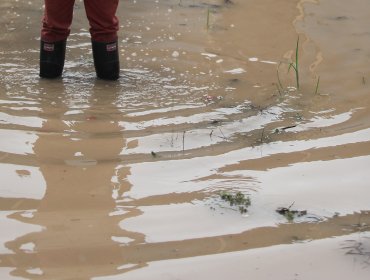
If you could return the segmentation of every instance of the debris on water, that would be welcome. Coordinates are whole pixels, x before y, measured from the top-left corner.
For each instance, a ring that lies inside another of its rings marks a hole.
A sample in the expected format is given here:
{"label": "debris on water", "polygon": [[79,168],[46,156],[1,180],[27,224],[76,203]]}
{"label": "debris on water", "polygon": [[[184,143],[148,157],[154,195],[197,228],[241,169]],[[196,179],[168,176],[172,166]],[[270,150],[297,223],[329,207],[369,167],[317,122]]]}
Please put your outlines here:
{"label": "debris on water", "polygon": [[369,267],[370,265],[369,261],[370,259],[370,249],[368,240],[364,240],[366,239],[370,239],[370,237],[369,236],[365,236],[357,240],[346,240],[341,249],[346,251],[345,255],[352,255],[352,256],[357,258],[363,263],[364,267]]}
{"label": "debris on water", "polygon": [[346,16],[336,16],[338,17],[334,17],[333,19],[339,21],[347,20],[350,19]]}
{"label": "debris on water", "polygon": [[289,129],[297,127],[297,125],[290,125],[292,126],[287,126],[282,128],[283,131],[284,129],[284,131]]}
{"label": "debris on water", "polygon": [[17,175],[20,177],[27,177],[31,175],[31,172],[27,170],[16,170]]}
{"label": "debris on water", "polygon": [[206,104],[212,103],[223,100],[223,97],[221,96],[213,96],[206,94],[204,95],[203,95],[202,99],[204,103],[208,103]]}
{"label": "debris on water", "polygon": [[212,120],[210,123],[210,124],[215,125],[220,123],[222,121],[218,120]]}
{"label": "debris on water", "polygon": [[289,125],[291,126],[287,126],[280,128],[276,128],[274,132],[277,133],[283,132],[293,128],[295,128],[298,126],[296,125]]}
{"label": "debris on water", "polygon": [[281,215],[285,216],[288,221],[291,222],[297,217],[307,216],[307,210],[291,210],[291,208],[294,204],[294,201],[288,208],[284,207],[280,207],[276,209],[276,212],[280,214]]}
{"label": "debris on water", "polygon": [[275,134],[277,134],[293,128],[297,127],[297,125],[290,125],[292,126],[288,126],[280,128],[276,128],[274,131]]}
{"label": "debris on water", "polygon": [[201,53],[201,55],[206,57],[209,58],[213,58],[217,57],[217,55],[212,53]]}
{"label": "debris on water", "polygon": [[225,71],[223,72],[235,75],[237,74],[241,74],[246,72],[246,70],[242,68],[237,68],[233,69]]}
{"label": "debris on water", "polygon": [[229,83],[232,84],[236,83],[240,81],[238,78],[233,78],[229,80]]}
{"label": "debris on water", "polygon": [[242,193],[240,192],[236,192],[238,193],[234,194],[227,192],[222,192],[220,195],[221,199],[227,202],[228,202],[231,207],[236,206],[237,206],[240,213],[243,214],[247,213],[247,209],[251,204],[250,198]]}
{"label": "debris on water", "polygon": [[85,120],[90,121],[97,120],[97,117],[95,116],[89,116],[85,118],[87,119]]}

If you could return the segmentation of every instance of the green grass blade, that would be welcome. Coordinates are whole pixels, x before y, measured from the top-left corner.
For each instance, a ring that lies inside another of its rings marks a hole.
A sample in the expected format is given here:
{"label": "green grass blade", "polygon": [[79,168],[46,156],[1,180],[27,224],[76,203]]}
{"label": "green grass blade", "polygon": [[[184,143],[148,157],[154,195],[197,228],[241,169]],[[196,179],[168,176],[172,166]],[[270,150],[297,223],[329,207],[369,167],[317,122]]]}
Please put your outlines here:
{"label": "green grass blade", "polygon": [[[283,86],[280,79],[279,68],[281,64],[281,62],[280,62],[277,67],[277,75],[278,83],[281,89],[283,89]],[[280,94],[280,89],[279,92]]]}
{"label": "green grass blade", "polygon": [[208,7],[207,12],[206,27],[207,30],[209,30],[210,26],[210,10]]}
{"label": "green grass blade", "polygon": [[296,47],[295,67],[294,67],[296,74],[296,81],[297,89],[299,89],[299,35],[298,37]]}
{"label": "green grass blade", "polygon": [[319,76],[316,84],[315,95],[318,93],[319,86],[320,80],[320,76]]}

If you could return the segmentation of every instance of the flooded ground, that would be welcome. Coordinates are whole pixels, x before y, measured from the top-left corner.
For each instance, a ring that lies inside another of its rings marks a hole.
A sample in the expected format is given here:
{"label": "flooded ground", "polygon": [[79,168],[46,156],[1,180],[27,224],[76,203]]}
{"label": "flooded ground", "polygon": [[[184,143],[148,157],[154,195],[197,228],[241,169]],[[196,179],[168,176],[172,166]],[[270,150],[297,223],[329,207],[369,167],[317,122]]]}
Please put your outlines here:
{"label": "flooded ground", "polygon": [[[119,15],[120,19],[121,79],[114,83],[96,80],[94,71],[87,23],[82,2],[77,0],[72,32],[68,44],[65,72],[62,79],[50,81],[38,79],[39,32],[42,9],[42,0],[2,0],[1,6],[0,60],[0,173],[0,279],[229,279],[370,279],[370,42],[368,0],[231,0],[192,0],[120,0]],[[221,198],[234,195],[238,192],[251,201],[247,212]]]}

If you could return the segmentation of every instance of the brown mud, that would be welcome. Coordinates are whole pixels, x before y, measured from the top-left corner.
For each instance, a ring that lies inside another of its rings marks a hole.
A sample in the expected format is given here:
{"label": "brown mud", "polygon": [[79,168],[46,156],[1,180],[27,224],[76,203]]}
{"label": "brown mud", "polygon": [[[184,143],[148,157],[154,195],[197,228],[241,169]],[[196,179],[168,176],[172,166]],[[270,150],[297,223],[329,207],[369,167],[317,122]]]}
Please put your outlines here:
{"label": "brown mud", "polygon": [[[370,38],[367,0],[346,1],[342,0],[266,0],[252,1],[196,0],[120,1],[119,14],[121,20],[120,41],[121,79],[113,84],[95,79],[87,21],[82,2],[77,0],[63,78],[51,81],[38,78],[39,31],[42,8],[42,0],[1,1],[0,64],[0,225],[0,279],[227,279],[331,279],[368,279],[370,275],[370,196],[368,167],[370,163]],[[219,198],[222,191],[240,192],[251,198],[247,214],[242,214]],[[291,219],[275,211],[280,207],[308,214]],[[299,89],[290,63],[294,63],[298,38]]]}

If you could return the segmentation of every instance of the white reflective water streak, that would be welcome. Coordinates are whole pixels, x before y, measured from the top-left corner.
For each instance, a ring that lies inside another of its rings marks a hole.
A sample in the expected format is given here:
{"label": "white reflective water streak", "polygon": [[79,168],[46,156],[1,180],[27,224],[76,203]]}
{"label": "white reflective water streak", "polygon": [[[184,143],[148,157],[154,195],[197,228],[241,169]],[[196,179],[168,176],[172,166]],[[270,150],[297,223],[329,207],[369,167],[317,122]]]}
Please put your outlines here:
{"label": "white reflective water streak", "polygon": [[[202,112],[193,114],[189,116],[164,117],[160,118],[152,119],[148,121],[134,122],[119,122],[120,126],[127,130],[140,130],[144,128],[153,127],[163,126],[167,125],[194,124],[215,120],[226,120],[227,116],[233,116],[231,115],[241,114],[249,102],[245,102],[247,103],[240,105],[233,108],[217,108],[209,112]],[[140,116],[147,115],[148,112],[157,113],[162,113],[175,111],[174,108],[163,108],[161,109],[151,110],[143,112],[127,114],[127,116]],[[187,108],[185,109],[199,108],[199,110],[203,110],[200,106],[192,106],[186,107],[180,106],[178,110]]]}
{"label": "white reflective water streak", "polygon": [[0,152],[10,153],[15,154],[22,155],[33,154],[33,144],[37,141],[38,137],[35,132],[28,131],[14,130],[4,129],[0,129]]}
{"label": "white reflective water streak", "polygon": [[12,277],[11,272],[15,269],[13,268],[0,267],[0,279],[7,280],[24,280],[24,278],[22,277],[13,276]]}
{"label": "white reflective water streak", "polygon": [[[121,227],[133,231],[145,233],[147,242],[158,242],[172,240],[179,240],[219,235],[229,233],[238,233],[252,228],[266,226],[273,226],[278,222],[284,223],[287,219],[276,214],[275,210],[279,207],[287,207],[295,202],[294,208],[308,210],[309,217],[324,219],[333,215],[337,212],[343,215],[368,208],[368,199],[366,195],[370,174],[366,171],[370,165],[370,156],[363,156],[351,158],[322,161],[304,162],[265,171],[242,170],[221,173],[225,179],[215,179],[199,180],[219,173],[218,169],[244,160],[261,158],[261,149],[245,148],[240,150],[217,156],[187,159],[179,161],[163,161],[131,165],[131,175],[127,178],[136,187],[124,195],[133,198],[140,198],[157,195],[165,195],[169,193],[183,193],[199,191],[220,190],[227,188],[228,177],[232,181],[233,189],[248,192],[252,188],[258,188],[257,192],[252,192],[252,205],[249,209],[250,218],[246,219],[232,211],[221,209],[214,212],[209,209],[210,205],[217,208],[217,204],[202,202],[198,203],[140,207],[143,212],[141,216],[121,222]],[[279,154],[289,154],[295,152],[303,152],[310,149],[330,147],[341,145],[370,141],[370,129],[315,140],[279,142],[263,145],[263,157]],[[338,179],[338,174],[345,174],[342,178]]]}
{"label": "white reflective water streak", "polygon": [[29,268],[31,269],[27,269],[26,272],[32,275],[42,275],[44,274],[42,270],[39,268]]}
{"label": "white reflective water streak", "polygon": [[[294,209],[301,209],[309,211],[306,220],[315,219],[324,219],[338,213],[345,215],[368,208],[369,200],[365,194],[368,190],[370,179],[370,173],[366,171],[370,165],[370,156],[337,160],[308,162],[297,164],[282,168],[271,169],[267,171],[251,171],[245,170],[226,173],[223,176],[253,178],[258,187],[258,192],[251,192],[252,206],[248,208],[248,217],[241,216],[235,210],[227,209],[227,203],[220,208],[219,202],[210,200],[208,204],[203,202],[188,204],[178,204],[158,206],[140,207],[143,212],[141,216],[121,222],[121,227],[127,230],[144,232],[147,242],[162,242],[172,240],[180,240],[227,234],[239,233],[253,228],[267,226],[275,226],[277,222],[284,223],[286,218],[275,213],[277,207],[287,207],[294,202]],[[339,181],[337,178],[337,174],[345,174]],[[221,190],[224,186],[223,182],[219,182],[218,186]],[[233,190],[238,188],[238,184],[233,184]],[[188,191],[194,191],[193,187],[189,186]],[[347,172],[350,165],[353,171]],[[152,188],[156,188],[157,184],[152,184]],[[211,206],[216,209],[210,211]],[[202,184],[205,188],[208,184]]]}
{"label": "white reflective water streak", "polygon": [[357,234],[353,234],[346,236],[326,239],[303,243],[298,243],[287,245],[280,245],[243,251],[171,260],[167,260],[151,262],[146,267],[123,274],[111,276],[97,277],[91,278],[94,280],[144,280],[148,279],[148,275],[153,279],[171,280],[174,279],[208,279],[211,272],[213,280],[223,280],[235,275],[242,275],[242,278],[235,279],[248,279],[247,275],[253,275],[253,279],[265,280],[278,279],[322,280],[333,279],[343,280],[348,279],[365,280],[369,279],[370,268],[366,263],[367,257],[347,254],[348,250],[342,248],[349,245],[347,239],[358,240],[367,240],[370,236],[366,233],[362,235]]}
{"label": "white reflective water streak", "polygon": [[369,199],[366,194],[369,188],[370,176],[369,170],[370,162],[370,156],[363,156],[359,157],[332,160],[328,161],[316,161],[293,164],[286,167],[274,168],[267,171],[235,171],[224,174],[231,176],[246,176],[255,178],[259,183],[260,187],[258,192],[254,196],[253,202],[259,197],[259,208],[270,209],[272,210],[278,207],[285,207],[295,202],[294,207],[300,209],[309,209],[310,211],[319,215],[326,213],[332,215],[337,212],[343,215],[369,208]]}
{"label": "white reflective water streak", "polygon": [[126,116],[131,117],[135,117],[144,116],[157,113],[168,113],[170,112],[182,110],[199,108],[199,104],[198,106],[193,104],[189,104],[185,105],[175,105],[171,107],[161,108],[149,110],[133,112],[131,113],[127,113]]}
{"label": "white reflective water streak", "polygon": [[34,253],[35,251],[35,247],[36,247],[35,243],[31,242],[23,244],[20,246],[20,250],[24,251],[26,253]]}
{"label": "white reflective water streak", "polygon": [[[228,165],[234,164],[243,160],[265,158],[275,154],[288,154],[294,152],[304,151],[310,149],[324,147],[333,147],[353,143],[358,143],[370,141],[370,129],[366,129],[337,136],[318,139],[299,141],[274,142],[257,147],[248,147],[223,154],[215,156],[195,157],[197,158],[178,160],[171,160],[134,164],[130,165],[131,173],[128,177],[129,180],[135,187],[127,194],[134,198],[163,194],[174,192],[183,192],[200,190],[204,188],[203,181],[194,182],[194,180],[216,174],[218,169]],[[151,187],[147,188],[148,182],[156,182],[160,183],[160,188]],[[176,174],[176,176],[171,176],[171,174]]]}
{"label": "white reflective water streak", "polygon": [[220,120],[224,120],[225,118],[224,114],[216,112],[210,112],[208,113],[201,113],[193,115],[194,116],[184,117],[180,116],[171,118],[161,118],[153,119],[148,121],[136,122],[120,122],[119,125],[127,130],[140,130],[151,127],[156,127],[174,124],[176,125],[183,124],[195,124],[204,121],[209,121],[215,119]]}
{"label": "white reflective water streak", "polygon": [[343,123],[346,121],[350,120],[352,115],[355,110],[352,110],[352,111],[344,113],[338,115],[334,115],[327,117],[316,116],[307,122],[299,124],[297,127],[289,129],[289,131],[296,132],[304,131],[310,129],[315,128],[313,129],[320,128],[329,127],[338,124]]}
{"label": "white reflective water streak", "polygon": [[46,190],[46,183],[44,178],[39,168],[35,167],[0,163],[0,169],[2,172],[2,181],[0,185],[0,197],[7,198],[20,198],[37,199],[41,199],[44,197]]}
{"label": "white reflective water streak", "polygon": [[[28,106],[29,105],[39,105],[39,103],[34,101],[18,100],[17,101],[13,100],[0,100],[0,104],[5,105],[13,105],[24,106],[25,110]],[[27,98],[22,98],[25,99]]]}
{"label": "white reflective water streak", "polygon": [[[278,120],[283,112],[278,106],[270,109],[273,114],[267,113],[260,114],[246,118],[241,118],[237,121],[233,122],[228,122],[215,126],[211,126],[205,129],[193,129],[189,131],[185,131],[185,134],[177,132],[157,134],[134,138],[128,138],[129,141],[137,141],[137,147],[124,148],[120,154],[150,153],[152,151],[181,151],[183,147],[187,150],[210,146],[223,141],[229,141],[235,135],[252,131],[257,129],[261,129],[266,125],[274,121]],[[164,123],[186,124],[193,123],[210,123],[214,120],[218,121],[227,120],[227,117],[233,115],[231,112],[228,114],[217,112],[203,113],[193,117],[179,117],[171,119],[167,119]],[[153,120],[152,127],[162,123],[161,120]],[[239,110],[234,108],[234,114],[240,114]],[[131,125],[124,124],[130,128],[134,128]],[[139,125],[133,129],[135,130],[140,128]],[[146,123],[143,127],[150,125]]]}
{"label": "white reflective water streak", "polygon": [[[21,222],[7,217],[12,214],[17,213],[17,211],[0,211],[0,222],[1,226],[0,237],[0,254],[7,254],[12,253],[5,245],[6,242],[12,241],[27,234],[34,232],[39,232],[44,229],[40,226],[30,224]],[[0,279],[6,279],[5,277]]]}
{"label": "white reflective water streak", "polygon": [[[242,215],[236,210],[229,208],[226,203],[220,205],[215,201],[209,201],[209,203],[199,202],[154,206],[139,207],[143,214],[135,218],[123,220],[120,224],[120,228],[131,231],[139,231],[145,234],[146,238],[146,242],[151,243],[184,240],[239,233],[253,228],[265,226],[275,226],[276,222],[276,216],[267,217],[263,215],[268,211],[259,209],[258,211],[249,210],[250,215]],[[211,209],[212,206],[215,210]]]}
{"label": "white reflective water streak", "polygon": [[39,117],[24,116],[20,116],[10,115],[6,113],[0,112],[0,124],[6,124],[17,125],[26,126],[29,128],[41,128],[45,120]]}

